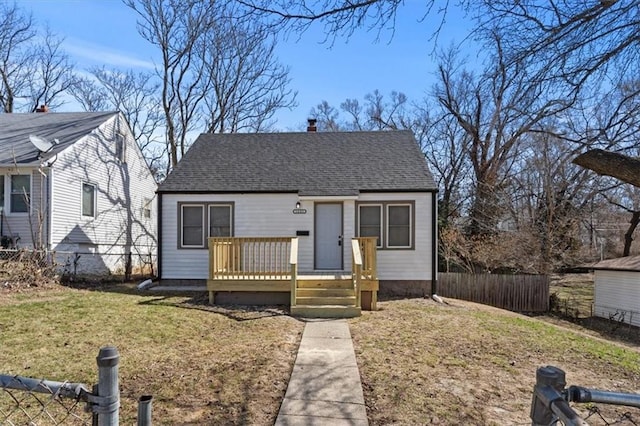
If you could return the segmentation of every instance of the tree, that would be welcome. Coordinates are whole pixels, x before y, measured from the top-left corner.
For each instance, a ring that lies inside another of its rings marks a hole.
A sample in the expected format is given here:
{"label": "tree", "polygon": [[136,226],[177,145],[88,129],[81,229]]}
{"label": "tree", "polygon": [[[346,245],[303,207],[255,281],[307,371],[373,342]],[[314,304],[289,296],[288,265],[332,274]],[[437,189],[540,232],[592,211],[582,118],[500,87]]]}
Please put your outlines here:
{"label": "tree", "polygon": [[136,142],[140,148],[149,166],[158,178],[167,172],[166,152],[160,139],[162,133],[163,117],[161,106],[158,96],[159,84],[153,79],[153,75],[148,73],[136,73],[132,71],[123,71],[102,67],[90,69],[90,77],[78,78],[73,86],[69,90],[72,96],[81,104],[85,111],[101,111],[109,109],[122,112],[130,126]]}
{"label": "tree", "polygon": [[205,36],[208,40],[204,59],[207,72],[211,79],[211,88],[205,97],[207,132],[214,132],[265,131],[271,127],[270,121],[276,111],[282,108],[291,108],[295,106],[295,94],[288,88],[289,80],[289,68],[280,64],[275,56],[276,40],[272,30],[259,21],[244,19],[241,13],[230,7],[217,14]]}
{"label": "tree", "polygon": [[261,24],[251,21],[251,17],[233,5],[221,2],[145,0],[125,0],[126,4],[139,14],[138,29],[142,37],[158,48],[161,58],[156,70],[161,83],[161,98],[170,168],[174,167],[189,146],[191,132],[206,130],[219,132],[249,130],[256,131],[270,127],[269,121],[276,109],[294,106],[294,96],[286,87],[289,81],[287,68],[278,64],[274,56],[275,34]]}
{"label": "tree", "polygon": [[47,28],[42,42],[35,46],[32,54],[33,62],[33,68],[29,70],[29,75],[27,75],[29,112],[35,112],[40,105],[46,105],[50,108],[54,109],[62,105],[63,101],[59,100],[61,94],[66,93],[74,83],[73,65],[70,61],[68,56],[62,49],[63,39],[57,37]]}
{"label": "tree", "polygon": [[5,113],[14,112],[17,98],[21,96],[27,87],[31,60],[30,44],[36,35],[33,21],[31,15],[24,14],[15,3],[0,2],[0,104]]}
{"label": "tree", "polygon": [[178,1],[148,0],[125,0],[125,4],[139,14],[138,29],[141,36],[160,50],[161,59],[156,71],[161,82],[161,102],[163,110],[167,148],[170,167],[175,167],[187,148],[189,132],[195,129],[201,118],[201,106],[210,84],[210,78],[207,74],[204,60],[205,50],[205,35],[215,11],[213,2],[202,2],[195,0]]}
{"label": "tree", "polygon": [[505,62],[505,57],[500,38],[495,37],[495,52],[486,69],[478,76],[462,67],[455,50],[450,50],[441,55],[435,92],[437,100],[447,113],[454,118],[469,138],[468,157],[473,170],[475,187],[468,231],[471,235],[484,235],[494,232],[505,209],[500,196],[500,191],[507,179],[522,137],[531,132],[540,130],[545,120],[571,106],[564,100],[548,96],[548,88],[530,81],[526,70],[517,66],[508,66]]}
{"label": "tree", "polygon": [[590,84],[605,79],[615,85],[629,75],[636,74],[640,63],[640,39],[636,36],[640,30],[640,17],[637,12],[639,3],[634,0],[605,0],[589,2],[575,0],[520,2],[516,4],[507,0],[484,0],[477,5],[485,14],[481,22],[481,29],[487,32],[498,32],[504,41],[505,49],[510,52],[510,60],[518,62],[526,61],[531,67],[537,69],[537,79],[555,79],[557,84],[567,84],[572,92],[579,92],[590,88]]}

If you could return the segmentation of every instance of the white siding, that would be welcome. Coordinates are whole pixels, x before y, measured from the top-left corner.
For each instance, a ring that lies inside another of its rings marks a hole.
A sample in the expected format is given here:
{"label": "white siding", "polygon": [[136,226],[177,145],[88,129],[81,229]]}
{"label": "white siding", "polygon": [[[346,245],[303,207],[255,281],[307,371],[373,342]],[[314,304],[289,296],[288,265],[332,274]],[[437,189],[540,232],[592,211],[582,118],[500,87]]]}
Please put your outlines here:
{"label": "white siding", "polygon": [[[297,231],[309,231],[309,236],[299,236],[299,270],[304,272],[313,270],[314,236],[314,200],[305,199],[301,200],[301,208],[306,209],[307,214],[292,214],[298,200],[297,194],[163,194],[162,199],[162,265],[161,278],[166,279],[206,279],[208,272],[208,249],[178,249],[178,203],[189,202],[234,202],[234,236],[240,237],[263,236],[280,236],[295,237]],[[411,201],[415,200],[415,212],[416,224],[415,237],[416,241],[414,250],[378,250],[379,279],[394,280],[431,280],[431,194],[421,193],[408,194],[371,194],[361,195],[359,200],[374,201],[390,201],[394,200]],[[355,223],[356,219],[355,200],[334,201],[322,198],[321,202],[343,202],[343,229],[344,243],[343,248],[344,270],[351,271],[351,258],[350,241],[356,235]]]}
{"label": "white siding", "polygon": [[[43,178],[39,171],[35,168],[31,167],[21,167],[15,168],[5,168],[0,170],[0,179],[4,179],[4,189],[5,187],[4,200],[5,200],[3,214],[0,225],[3,236],[11,237],[16,243],[16,247],[22,247],[33,248],[34,244],[34,239],[41,246],[46,244],[46,200],[46,187],[42,187]],[[10,176],[15,174],[30,175],[31,179],[30,184],[30,213],[11,213],[10,203],[11,183]]]}
{"label": "white siding", "polygon": [[377,250],[378,270],[379,280],[432,280],[432,213],[431,209],[433,193],[366,193],[360,195],[358,201],[362,202],[415,201],[415,221],[414,225],[415,231],[415,242],[414,249],[381,249]]}
{"label": "white siding", "polygon": [[594,275],[595,279],[594,312],[595,315],[602,318],[620,320],[623,313],[624,315],[624,322],[630,323],[636,326],[640,326],[640,272],[605,270],[596,270]]}
{"label": "white siding", "polygon": [[[142,207],[145,198],[155,199],[156,184],[123,118],[118,114],[107,121],[96,130],[61,153],[52,167],[52,218],[51,247],[56,250],[67,251],[78,251],[84,254],[86,265],[82,265],[84,272],[103,272],[107,270],[113,273],[122,273],[127,253],[131,252],[134,269],[156,252],[156,214],[157,208],[153,207],[150,219],[143,217]],[[96,218],[83,217],[81,207],[83,181],[96,185]],[[126,159],[123,163],[116,158],[116,136],[119,132],[126,137]],[[104,255],[101,263],[94,254]],[[90,263],[86,259],[91,257],[95,258]]]}

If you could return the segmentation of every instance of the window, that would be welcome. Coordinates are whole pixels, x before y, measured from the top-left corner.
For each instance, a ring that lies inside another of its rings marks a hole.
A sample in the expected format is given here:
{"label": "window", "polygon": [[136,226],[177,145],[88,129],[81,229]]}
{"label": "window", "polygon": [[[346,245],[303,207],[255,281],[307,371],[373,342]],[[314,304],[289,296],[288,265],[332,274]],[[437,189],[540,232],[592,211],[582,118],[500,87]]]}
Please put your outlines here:
{"label": "window", "polygon": [[143,201],[142,212],[142,216],[145,218],[151,218],[151,206],[152,200],[148,198],[144,198]]}
{"label": "window", "polygon": [[388,221],[387,234],[387,247],[400,248],[407,248],[411,247],[411,205],[387,205],[387,217]]}
{"label": "window", "polygon": [[115,144],[115,155],[118,160],[124,163],[126,159],[126,140],[124,135],[119,133],[117,135],[116,133]]}
{"label": "window", "polygon": [[231,236],[231,205],[209,205],[209,237],[227,237]]}
{"label": "window", "polygon": [[181,246],[186,247],[204,247],[203,227],[204,221],[204,205],[181,205],[182,214],[181,218],[182,228],[182,237]]}
{"label": "window", "polygon": [[233,235],[233,203],[204,203],[200,204],[190,203],[179,204],[180,217],[179,234],[179,248],[205,248],[207,245],[206,237],[228,237]]}
{"label": "window", "polygon": [[95,185],[84,183],[82,185],[82,216],[89,217],[95,217],[96,205],[96,189]]}
{"label": "window", "polygon": [[4,192],[5,186],[5,177],[4,175],[0,175],[0,212],[4,210],[5,190]]}
{"label": "window", "polygon": [[414,202],[410,202],[392,202],[370,203],[362,203],[358,204],[358,235],[361,237],[377,237],[377,247],[385,249],[414,249],[414,230],[413,225],[414,219],[413,214]]}
{"label": "window", "polygon": [[377,248],[382,246],[382,205],[359,205],[359,235],[362,237],[377,237]]}
{"label": "window", "polygon": [[11,175],[10,211],[13,213],[29,213],[30,193],[30,175]]}

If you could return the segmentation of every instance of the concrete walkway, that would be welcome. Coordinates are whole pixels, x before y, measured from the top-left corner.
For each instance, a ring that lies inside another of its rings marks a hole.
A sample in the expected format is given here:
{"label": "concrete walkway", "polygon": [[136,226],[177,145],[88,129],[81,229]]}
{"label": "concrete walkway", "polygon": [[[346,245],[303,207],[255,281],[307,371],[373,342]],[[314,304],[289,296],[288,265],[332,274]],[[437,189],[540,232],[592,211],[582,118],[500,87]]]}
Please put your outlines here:
{"label": "concrete walkway", "polygon": [[333,426],[350,425],[368,425],[360,377],[347,320],[310,320],[306,324],[288,387],[275,424],[276,426],[303,425],[329,425]]}

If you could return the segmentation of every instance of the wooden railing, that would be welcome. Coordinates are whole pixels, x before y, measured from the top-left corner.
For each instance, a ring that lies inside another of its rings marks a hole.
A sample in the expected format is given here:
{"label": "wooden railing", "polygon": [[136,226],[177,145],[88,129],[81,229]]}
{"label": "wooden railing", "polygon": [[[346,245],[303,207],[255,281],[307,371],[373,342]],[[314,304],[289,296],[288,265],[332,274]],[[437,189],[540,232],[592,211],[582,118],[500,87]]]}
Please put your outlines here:
{"label": "wooden railing", "polygon": [[290,265],[291,285],[291,295],[290,300],[291,306],[296,306],[297,288],[297,275],[298,253],[298,238],[293,238],[291,242],[290,258],[289,261]]}
{"label": "wooden railing", "polygon": [[377,246],[376,248],[377,237],[358,237],[353,240],[358,242],[360,252],[362,259],[362,269],[361,273],[363,278],[370,280],[377,280]]}
{"label": "wooden railing", "polygon": [[355,305],[357,307],[361,307],[361,290],[360,292],[361,285],[363,266],[363,260],[362,256],[360,242],[356,239],[352,239],[352,273],[353,285],[356,298]]}
{"label": "wooden railing", "polygon": [[208,239],[209,245],[209,280],[286,280],[291,278],[292,269],[290,264],[292,243],[292,237],[253,237],[249,238],[239,237],[212,237]]}

